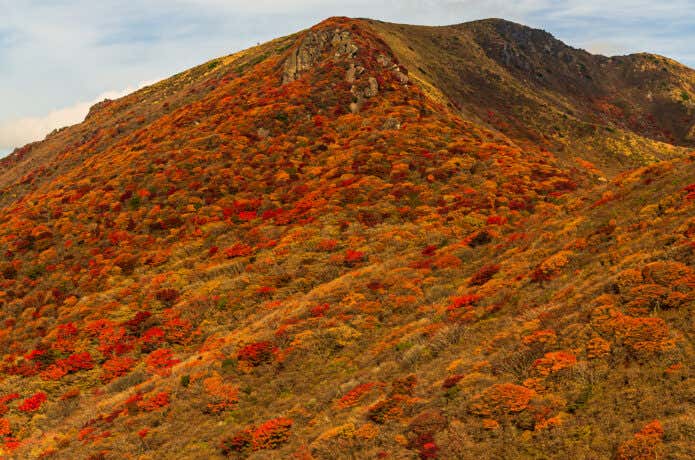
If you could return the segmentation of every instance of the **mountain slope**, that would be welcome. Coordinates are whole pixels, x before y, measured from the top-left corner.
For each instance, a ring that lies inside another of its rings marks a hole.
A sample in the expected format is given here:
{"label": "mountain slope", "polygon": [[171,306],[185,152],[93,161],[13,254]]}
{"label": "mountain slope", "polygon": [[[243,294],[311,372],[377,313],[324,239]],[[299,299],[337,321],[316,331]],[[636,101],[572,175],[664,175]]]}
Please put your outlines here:
{"label": "mountain slope", "polygon": [[369,21],[369,25],[380,33],[416,79],[459,110],[466,117],[472,117],[513,137],[520,137],[555,151],[567,149],[570,156],[589,160],[610,175],[627,166],[634,166],[645,160],[664,159],[677,154],[672,145],[693,147],[692,131],[695,127],[695,106],[692,101],[695,90],[695,72],[667,58],[645,54],[606,58],[569,47],[545,32],[502,20],[484,20],[452,26],[440,27],[410,26]]}
{"label": "mountain slope", "polygon": [[[426,29],[333,17],[309,30],[204,65],[124,98],[97,106],[85,122],[18,151],[3,164],[3,207],[0,211],[2,363],[0,432],[7,456],[18,458],[455,458],[634,457],[634,452],[689,459],[693,300],[695,157],[680,145],[656,144],[651,134],[625,127],[621,131],[645,146],[626,162],[612,149],[576,154],[588,141],[575,133],[560,142],[540,142],[523,125],[498,126],[480,115],[497,108],[495,99],[470,99],[459,84],[487,91],[521,91],[518,75],[496,63],[506,79],[496,86],[470,73],[458,81],[437,68],[439,56],[425,53]],[[577,106],[592,87],[571,94],[560,79],[538,94],[510,100],[514,112],[551,103],[589,117],[589,109]],[[492,21],[461,26],[483,50],[487,32],[506,24]],[[528,118],[528,125],[550,138],[540,118]],[[436,78],[416,74],[421,62]],[[399,45],[409,39],[411,55]],[[646,165],[648,159],[671,159]]]}

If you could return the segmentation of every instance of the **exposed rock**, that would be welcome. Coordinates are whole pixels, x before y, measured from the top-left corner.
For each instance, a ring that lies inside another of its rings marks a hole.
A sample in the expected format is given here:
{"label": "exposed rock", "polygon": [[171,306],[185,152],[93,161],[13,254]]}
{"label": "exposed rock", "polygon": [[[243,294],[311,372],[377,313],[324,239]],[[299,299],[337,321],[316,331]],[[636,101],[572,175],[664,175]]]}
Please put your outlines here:
{"label": "exposed rock", "polygon": [[349,68],[346,73],[346,81],[349,83],[354,83],[365,71],[364,67],[355,64],[351,62]]}
{"label": "exposed rock", "polygon": [[379,54],[377,57],[377,61],[382,67],[386,67],[390,65],[392,61],[390,58],[382,54]]}
{"label": "exposed rock", "polygon": [[381,130],[396,130],[400,129],[401,125],[401,123],[399,119],[392,117],[388,117],[390,118],[387,118],[382,126]]}
{"label": "exposed rock", "polygon": [[396,66],[396,67],[393,72],[394,74],[401,84],[405,85],[409,82],[409,78],[406,74],[401,71],[399,67]]}
{"label": "exposed rock", "polygon": [[358,50],[358,48],[352,41],[350,33],[351,32],[345,31],[336,30],[331,41],[331,43],[335,51],[335,57],[339,58],[343,56],[354,57]]}
{"label": "exposed rock", "polygon": [[364,96],[368,98],[377,96],[378,94],[379,88],[378,81],[373,77],[369,77],[369,86],[364,91]]}
{"label": "exposed rock", "polygon": [[346,73],[346,78],[345,78],[348,83],[354,83],[356,76],[356,68],[354,64],[355,63],[351,63],[349,68]]}
{"label": "exposed rock", "polygon": [[368,82],[368,86],[364,87],[360,87],[354,84],[351,89],[352,94],[357,98],[358,105],[362,103],[365,98],[369,98],[377,96],[379,91],[379,85],[377,79],[374,77],[369,77]]}
{"label": "exposed rock", "polygon": [[335,58],[353,58],[358,51],[358,47],[353,43],[349,32],[338,29],[333,30],[325,29],[323,30],[308,32],[299,47],[288,57],[283,66],[283,84],[295,81],[304,72],[312,68],[320,61],[323,54],[329,46],[331,47]]}
{"label": "exposed rock", "polygon": [[260,128],[257,130],[257,134],[260,139],[264,139],[270,136],[270,131],[267,129],[265,128]]}

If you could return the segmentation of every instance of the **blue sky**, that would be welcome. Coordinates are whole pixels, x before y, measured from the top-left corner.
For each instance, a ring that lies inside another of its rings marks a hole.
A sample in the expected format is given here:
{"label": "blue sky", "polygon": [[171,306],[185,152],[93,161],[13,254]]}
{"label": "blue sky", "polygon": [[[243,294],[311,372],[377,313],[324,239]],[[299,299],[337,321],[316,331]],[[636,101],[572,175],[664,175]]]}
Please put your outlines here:
{"label": "blue sky", "polygon": [[154,0],[133,2],[112,0],[0,0],[0,156],[13,147],[41,138],[52,129],[81,121],[90,105],[106,97],[116,97],[217,56],[228,54],[255,44],[308,27],[330,16],[368,17],[396,22],[437,25],[458,23],[488,17],[500,17],[547,30],[570,45],[606,55],[648,51],[671,57],[695,68],[695,0],[613,0],[609,1],[581,0],[397,0],[323,0],[276,1],[264,0]]}

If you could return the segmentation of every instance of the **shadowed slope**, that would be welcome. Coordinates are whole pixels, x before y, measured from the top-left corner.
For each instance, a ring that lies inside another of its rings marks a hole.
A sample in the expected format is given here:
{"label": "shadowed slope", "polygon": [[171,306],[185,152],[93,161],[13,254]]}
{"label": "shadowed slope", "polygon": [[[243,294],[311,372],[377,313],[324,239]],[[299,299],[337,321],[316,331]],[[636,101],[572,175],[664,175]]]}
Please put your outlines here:
{"label": "shadowed slope", "polygon": [[442,27],[411,26],[369,21],[393,49],[400,60],[431,95],[459,110],[464,116],[498,129],[516,139],[524,139],[557,152],[567,151],[565,158],[582,158],[593,162],[611,176],[625,167],[656,159],[672,157],[683,153],[670,145],[694,146],[692,131],[695,127],[695,71],[666,58],[645,54],[607,58],[569,47],[545,32],[502,20],[492,19]]}

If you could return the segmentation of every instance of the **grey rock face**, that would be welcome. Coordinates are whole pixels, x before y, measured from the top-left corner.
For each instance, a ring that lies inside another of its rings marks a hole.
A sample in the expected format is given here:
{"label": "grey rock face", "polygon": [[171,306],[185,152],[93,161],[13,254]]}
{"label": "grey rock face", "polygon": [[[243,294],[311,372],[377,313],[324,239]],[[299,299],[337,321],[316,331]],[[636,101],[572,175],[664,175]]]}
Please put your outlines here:
{"label": "grey rock face", "polygon": [[349,32],[336,29],[330,30],[312,31],[308,33],[296,51],[288,57],[283,66],[283,84],[295,81],[304,72],[315,66],[329,46],[332,48],[334,57],[339,58],[353,58],[358,51],[358,47],[353,43]]}
{"label": "grey rock face", "polygon": [[[307,33],[295,51],[290,54],[283,64],[282,85],[295,81],[300,78],[302,74],[317,66],[322,60],[330,60],[337,63],[345,68],[345,81],[350,84],[353,99],[348,108],[351,113],[359,113],[366,99],[377,97],[381,90],[379,82],[375,76],[369,76],[367,70],[360,63],[360,59],[358,55],[359,48],[355,44],[350,31],[337,28],[311,31]],[[397,78],[402,85],[407,86],[409,79],[406,73],[394,62],[393,58],[380,53],[376,58],[378,64]]]}
{"label": "grey rock face", "polygon": [[378,95],[379,87],[377,80],[373,77],[369,77],[369,85],[364,91],[364,96],[368,98],[377,96]]}
{"label": "grey rock face", "polygon": [[400,120],[396,118],[391,117],[386,119],[382,127],[382,130],[396,130],[400,129],[401,125],[401,124]]}

